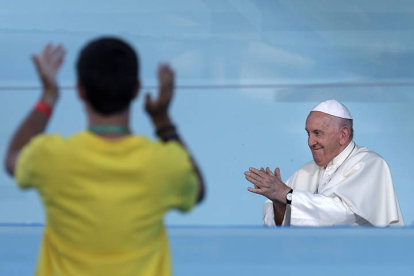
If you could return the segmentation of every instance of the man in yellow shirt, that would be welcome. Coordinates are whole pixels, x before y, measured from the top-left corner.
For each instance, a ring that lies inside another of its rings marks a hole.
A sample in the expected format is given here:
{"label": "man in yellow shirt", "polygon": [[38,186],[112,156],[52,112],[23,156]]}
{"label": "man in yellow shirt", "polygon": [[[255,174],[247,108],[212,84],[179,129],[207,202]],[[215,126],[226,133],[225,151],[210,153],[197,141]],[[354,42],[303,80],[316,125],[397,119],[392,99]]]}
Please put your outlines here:
{"label": "man in yellow shirt", "polygon": [[59,95],[56,75],[62,63],[65,54],[62,46],[47,45],[40,54],[32,57],[43,85],[43,93],[39,101],[16,132],[9,146],[5,164],[8,172],[14,176],[20,188],[34,188],[38,190],[46,210],[46,221],[36,275],[100,275],[171,275],[170,254],[163,217],[169,209],[189,210],[204,197],[204,186],[199,170],[181,140],[168,112],[174,89],[174,73],[167,64],[159,66],[159,96],[154,100],[147,94],[145,109],[153,123],[160,141],[152,141],[143,136],[132,135],[129,127],[130,103],[137,95],[140,87],[138,59],[133,49],[127,43],[115,38],[101,38],[91,42],[81,51],[77,64],[77,93],[85,105],[89,128],[68,138],[43,134]]}

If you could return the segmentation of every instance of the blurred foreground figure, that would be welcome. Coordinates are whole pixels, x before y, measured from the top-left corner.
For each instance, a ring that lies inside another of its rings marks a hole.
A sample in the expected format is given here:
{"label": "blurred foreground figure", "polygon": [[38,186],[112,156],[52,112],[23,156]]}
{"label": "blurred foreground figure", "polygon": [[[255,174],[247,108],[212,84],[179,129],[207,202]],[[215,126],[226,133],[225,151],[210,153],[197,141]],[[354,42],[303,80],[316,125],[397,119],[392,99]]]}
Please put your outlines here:
{"label": "blurred foreground figure", "polygon": [[133,135],[129,127],[131,102],[137,95],[140,88],[138,59],[133,49],[123,41],[113,38],[101,38],[88,44],[81,52],[77,62],[77,93],[85,105],[88,122],[88,129],[65,139],[59,135],[42,135],[59,96],[56,76],[65,55],[63,47],[47,45],[40,54],[32,56],[43,85],[43,95],[12,138],[6,160],[6,167],[21,188],[34,188],[38,190],[46,210],[46,224],[38,262],[37,275],[112,275],[170,275],[171,271],[168,241],[163,221],[164,214],[170,209],[189,210],[203,198],[204,186],[198,169],[179,137],[176,129],[170,119],[168,111],[174,88],[174,74],[168,65],[161,65],[158,72],[159,84],[159,94],[157,99],[146,98],[146,110],[161,141],[153,142],[143,136]]}
{"label": "blurred foreground figure", "polygon": [[308,163],[298,170],[286,183],[282,182],[279,167],[273,172],[268,168],[259,170],[254,168],[245,173],[246,177],[256,187],[247,189],[251,192],[263,195],[269,199],[264,204],[263,223],[268,226],[281,225],[304,226],[334,226],[339,225],[372,226],[387,226],[391,225],[404,226],[404,222],[392,181],[389,167],[382,157],[366,148],[356,145],[353,139],[353,118],[345,106],[334,100],[319,103],[310,113],[306,122],[306,131],[308,135],[308,144],[311,150],[314,161]]}

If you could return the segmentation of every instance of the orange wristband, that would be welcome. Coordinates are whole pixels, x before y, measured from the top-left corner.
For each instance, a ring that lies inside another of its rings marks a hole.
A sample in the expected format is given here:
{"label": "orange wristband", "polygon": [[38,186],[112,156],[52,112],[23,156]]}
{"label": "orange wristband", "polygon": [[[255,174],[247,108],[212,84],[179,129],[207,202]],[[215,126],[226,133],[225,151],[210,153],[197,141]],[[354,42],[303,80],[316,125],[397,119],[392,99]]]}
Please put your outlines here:
{"label": "orange wristband", "polygon": [[52,113],[52,107],[50,105],[43,101],[38,101],[35,106],[35,110],[36,110],[44,114],[48,117],[50,117]]}

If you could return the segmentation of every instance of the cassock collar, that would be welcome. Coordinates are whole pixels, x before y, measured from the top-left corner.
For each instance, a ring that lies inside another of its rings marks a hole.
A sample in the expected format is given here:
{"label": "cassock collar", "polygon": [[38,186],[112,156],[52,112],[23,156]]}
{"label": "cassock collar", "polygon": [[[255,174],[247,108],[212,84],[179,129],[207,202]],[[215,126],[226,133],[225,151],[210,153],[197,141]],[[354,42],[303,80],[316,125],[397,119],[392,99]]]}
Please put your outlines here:
{"label": "cassock collar", "polygon": [[337,166],[339,166],[348,158],[355,146],[355,142],[353,141],[351,141],[347,147],[338,155],[330,162],[323,168],[327,168],[331,166],[339,167]]}

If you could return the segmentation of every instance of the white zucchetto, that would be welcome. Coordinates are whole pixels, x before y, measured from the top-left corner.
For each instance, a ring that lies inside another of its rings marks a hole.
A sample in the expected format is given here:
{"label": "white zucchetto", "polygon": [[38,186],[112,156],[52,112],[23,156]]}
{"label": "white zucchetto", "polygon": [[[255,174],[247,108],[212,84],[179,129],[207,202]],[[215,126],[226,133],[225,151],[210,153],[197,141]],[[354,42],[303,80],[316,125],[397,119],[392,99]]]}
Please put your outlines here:
{"label": "white zucchetto", "polygon": [[330,100],[319,103],[315,108],[314,108],[310,111],[317,111],[325,113],[334,116],[346,119],[353,119],[353,118],[348,109],[342,104],[335,100]]}

